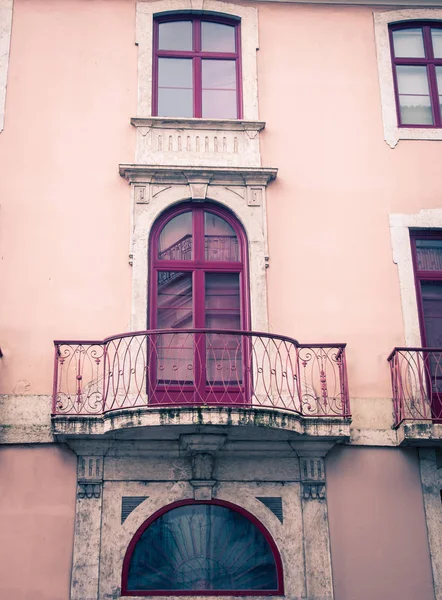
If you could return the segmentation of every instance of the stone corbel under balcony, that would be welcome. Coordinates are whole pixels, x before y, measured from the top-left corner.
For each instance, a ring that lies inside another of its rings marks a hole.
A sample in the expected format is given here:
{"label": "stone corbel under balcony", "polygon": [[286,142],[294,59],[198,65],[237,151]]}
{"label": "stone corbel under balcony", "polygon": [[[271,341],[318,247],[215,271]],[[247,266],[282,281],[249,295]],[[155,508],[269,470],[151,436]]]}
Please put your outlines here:
{"label": "stone corbel under balcony", "polygon": [[154,117],[132,118],[130,123],[137,128],[137,163],[152,163],[160,165],[210,165],[222,167],[237,167],[241,166],[256,167],[261,165],[259,135],[266,123],[259,121]]}

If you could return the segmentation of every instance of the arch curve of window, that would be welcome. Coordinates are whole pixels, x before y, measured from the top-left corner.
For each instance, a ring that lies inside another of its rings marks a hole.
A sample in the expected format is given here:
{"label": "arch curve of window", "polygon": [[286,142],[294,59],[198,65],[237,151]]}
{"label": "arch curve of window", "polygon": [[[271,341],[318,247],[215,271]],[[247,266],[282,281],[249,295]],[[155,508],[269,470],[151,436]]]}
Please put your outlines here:
{"label": "arch curve of window", "polygon": [[283,574],[281,558],[275,543],[266,528],[249,512],[231,503],[219,500],[203,501],[183,500],[164,507],[152,515],[136,532],[127,549],[123,564],[122,583],[122,595],[140,596],[163,595],[231,595],[254,596],[283,594]]}
{"label": "arch curve of window", "polygon": [[[154,329],[203,328],[245,330],[249,328],[247,239],[241,224],[230,211],[215,203],[189,203],[177,204],[162,214],[153,225],[149,245],[150,267],[149,290],[149,328]],[[178,292],[181,296],[181,304],[172,311],[169,299]],[[182,285],[178,291],[179,280]]]}

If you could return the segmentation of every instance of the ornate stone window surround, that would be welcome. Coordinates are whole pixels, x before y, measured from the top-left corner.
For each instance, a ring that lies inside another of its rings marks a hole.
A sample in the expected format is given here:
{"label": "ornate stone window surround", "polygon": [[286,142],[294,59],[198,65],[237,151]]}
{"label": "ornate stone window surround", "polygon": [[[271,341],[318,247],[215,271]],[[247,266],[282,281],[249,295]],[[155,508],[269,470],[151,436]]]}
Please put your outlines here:
{"label": "ornate stone window surround", "polygon": [[385,141],[391,148],[395,147],[399,140],[442,140],[442,128],[414,127],[399,127],[397,121],[396,100],[394,86],[389,33],[389,25],[393,23],[412,21],[426,21],[437,20],[442,21],[442,9],[405,9],[385,12],[374,12],[374,19],[375,39],[377,56],[384,134]]}
{"label": "ornate stone window surround", "polygon": [[258,120],[257,72],[256,53],[258,46],[258,25],[257,12],[255,8],[221,2],[217,0],[160,0],[156,2],[138,2],[136,9],[136,42],[138,46],[138,96],[137,113],[138,117],[148,117],[152,115],[152,72],[153,50],[153,22],[154,16],[167,13],[195,11],[213,13],[235,17],[241,19],[241,52],[243,103],[243,118],[249,120]]}
{"label": "ornate stone window surround", "polygon": [[132,251],[130,260],[133,264],[132,305],[131,330],[145,330],[147,323],[148,253],[150,231],[155,221],[165,210],[178,203],[188,201],[214,201],[230,209],[243,226],[247,236],[250,286],[250,324],[253,331],[268,331],[268,321],[266,285],[266,269],[268,262],[265,189],[268,182],[276,177],[276,169],[253,168],[191,167],[180,167],[136,165],[120,165],[120,173],[132,184],[133,210],[133,228]]}
{"label": "ornate stone window surround", "polygon": [[12,25],[13,0],[0,0],[0,133],[4,127],[6,94],[8,67],[9,63],[10,44]]}
{"label": "ornate stone window surround", "polygon": [[405,345],[412,347],[421,347],[421,337],[414,271],[412,259],[412,252],[410,238],[410,229],[426,229],[431,230],[438,229],[442,230],[442,209],[424,209],[416,214],[390,214],[390,220],[391,239],[393,254],[393,261],[397,264],[398,270],[405,337]]}

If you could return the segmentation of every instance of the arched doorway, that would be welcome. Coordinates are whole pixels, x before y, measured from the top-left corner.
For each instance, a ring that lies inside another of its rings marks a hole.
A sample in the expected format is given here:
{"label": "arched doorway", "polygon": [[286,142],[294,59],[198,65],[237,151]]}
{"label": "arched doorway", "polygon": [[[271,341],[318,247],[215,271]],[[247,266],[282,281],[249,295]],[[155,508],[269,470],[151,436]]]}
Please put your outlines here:
{"label": "arched doorway", "polygon": [[247,249],[246,237],[240,224],[229,211],[210,203],[186,203],[175,207],[161,216],[154,225],[150,241],[149,329],[165,331],[151,338],[149,369],[150,402],[161,404],[245,404],[247,399],[248,377],[244,369],[245,359],[249,351],[247,341],[236,332],[249,329]]}

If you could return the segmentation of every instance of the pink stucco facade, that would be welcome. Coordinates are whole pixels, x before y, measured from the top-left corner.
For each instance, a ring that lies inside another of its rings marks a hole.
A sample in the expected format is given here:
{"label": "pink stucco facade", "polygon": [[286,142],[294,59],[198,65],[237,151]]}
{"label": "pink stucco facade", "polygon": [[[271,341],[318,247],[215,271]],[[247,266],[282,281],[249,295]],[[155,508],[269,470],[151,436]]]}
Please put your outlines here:
{"label": "pink stucco facade", "polygon": [[[338,600],[442,600],[442,552],[437,550],[436,503],[440,474],[434,452],[440,452],[440,432],[403,448],[392,425],[392,391],[387,357],[394,347],[406,344],[407,328],[398,265],[393,261],[390,215],[440,209],[442,141],[403,140],[393,149],[385,142],[373,13],[387,11],[368,5],[233,1],[230,10],[256,7],[260,50],[256,53],[259,117],[267,125],[259,135],[261,165],[278,169],[276,180],[267,186],[266,223],[269,260],[266,272],[267,330],[311,343],[346,342],[350,400],[355,408],[349,435],[326,442],[333,448],[325,459],[329,541],[332,573],[331,594],[310,592],[308,575],[303,592],[291,598]],[[50,416],[54,361],[53,339],[96,340],[132,329],[134,309],[133,256],[132,187],[119,175],[118,164],[137,162],[137,134],[129,119],[138,116],[139,77],[135,0],[14,0],[5,109],[4,131],[0,132],[0,345],[3,356],[0,365],[0,425],[4,425],[0,461],[1,597],[19,600],[78,600],[70,588],[74,555],[74,522],[80,513],[76,499],[76,457],[51,427]],[[133,466],[134,481],[167,481],[167,475],[147,475]],[[116,461],[104,464],[104,477],[119,482]],[[103,454],[87,446],[88,456],[121,456],[110,442]],[[129,482],[119,496],[150,496]],[[118,522],[120,508],[104,495],[104,507]],[[323,458],[330,447],[314,438],[313,455]],[[185,468],[171,463],[169,480],[181,481]],[[268,441],[296,444],[288,434],[268,434]],[[302,497],[300,474],[278,480],[300,484],[293,493]],[[103,582],[110,568],[102,556],[97,570]],[[250,468],[252,484],[272,478]],[[86,600],[103,600],[106,583]],[[174,437],[160,428],[163,441]],[[273,487],[262,495],[279,496]],[[177,0],[169,10],[180,10]],[[260,440],[255,431],[248,440]]]}

